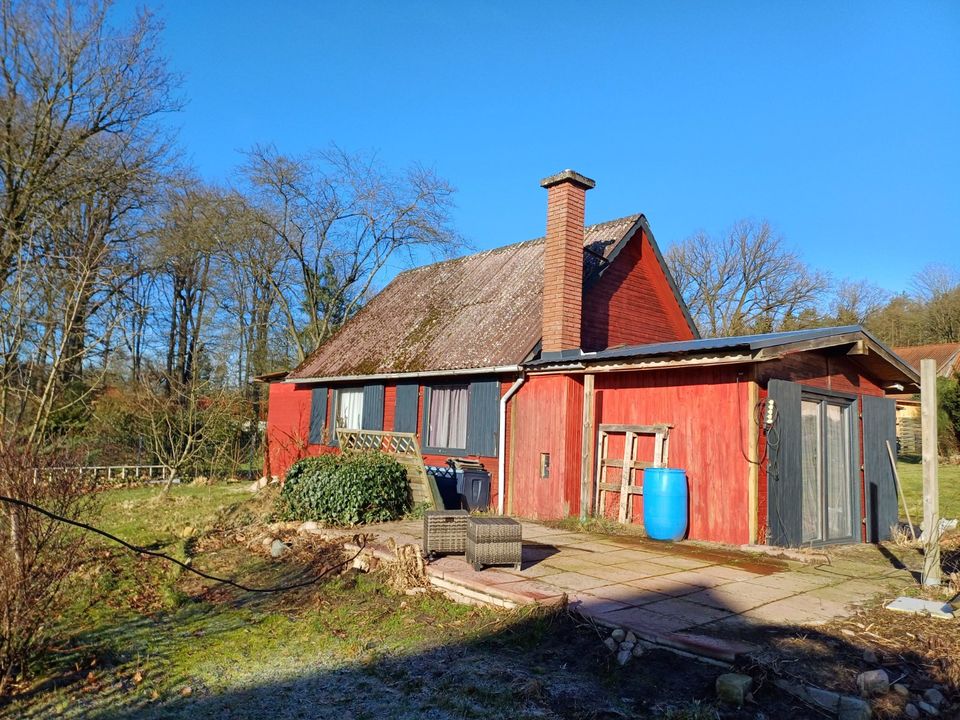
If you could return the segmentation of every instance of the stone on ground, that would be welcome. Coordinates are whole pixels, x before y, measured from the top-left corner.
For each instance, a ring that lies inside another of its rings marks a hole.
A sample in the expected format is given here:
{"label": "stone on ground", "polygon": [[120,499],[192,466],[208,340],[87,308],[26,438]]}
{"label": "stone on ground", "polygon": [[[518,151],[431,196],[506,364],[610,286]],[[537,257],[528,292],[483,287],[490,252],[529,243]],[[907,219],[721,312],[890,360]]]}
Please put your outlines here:
{"label": "stone on ground", "polygon": [[270,550],[271,556],[274,558],[278,558],[288,551],[289,547],[279,539],[274,539],[271,545]]}
{"label": "stone on ground", "polygon": [[617,628],[612,631],[611,636],[617,643],[622,642],[625,638],[625,631],[621,628]]}
{"label": "stone on ground", "polygon": [[605,646],[612,652],[617,651],[618,643],[611,637],[607,637],[604,642]]}
{"label": "stone on ground", "polygon": [[920,718],[921,714],[918,708],[912,703],[907,703],[904,709],[905,715],[912,720],[916,720]]}
{"label": "stone on ground", "polygon": [[935,707],[939,707],[945,702],[945,696],[936,688],[930,688],[923,693],[924,700]]}
{"label": "stone on ground", "polygon": [[631,656],[631,651],[627,650],[621,650],[617,655],[617,660],[618,664],[622,666],[626,664],[630,660]]}
{"label": "stone on ground", "polygon": [[919,709],[925,713],[931,716],[939,716],[939,711],[936,707],[924,701],[920,701],[918,704]]}
{"label": "stone on ground", "polygon": [[872,717],[872,709],[869,703],[859,698],[848,696],[841,696],[839,705],[838,720],[870,720]]}
{"label": "stone on ground", "polygon": [[753,682],[751,677],[747,675],[736,673],[727,673],[719,676],[716,681],[716,692],[719,700],[725,703],[740,706],[744,704],[746,694],[750,691]]}
{"label": "stone on ground", "polygon": [[892,689],[899,695],[903,697],[909,697],[910,693],[909,688],[905,684],[901,683],[896,683],[892,685]]}
{"label": "stone on ground", "polygon": [[857,685],[860,692],[864,697],[871,697],[881,695],[887,692],[890,686],[889,677],[886,671],[882,669],[878,669],[860,673],[857,677]]}
{"label": "stone on ground", "polygon": [[632,653],[633,657],[640,657],[644,652],[644,648],[639,644],[635,644],[633,648]]}
{"label": "stone on ground", "polygon": [[876,654],[873,650],[868,649],[863,652],[863,660],[870,664],[878,664],[878,658]]}

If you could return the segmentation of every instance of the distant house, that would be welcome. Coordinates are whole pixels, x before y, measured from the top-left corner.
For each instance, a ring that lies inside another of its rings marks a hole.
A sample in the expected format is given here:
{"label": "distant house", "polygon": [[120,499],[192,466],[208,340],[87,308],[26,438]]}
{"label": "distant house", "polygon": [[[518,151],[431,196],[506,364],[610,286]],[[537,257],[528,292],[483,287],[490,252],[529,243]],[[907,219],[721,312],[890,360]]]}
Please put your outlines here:
{"label": "distant house", "polygon": [[[895,352],[918,372],[921,359],[933,359],[936,363],[938,377],[954,377],[960,374],[960,343],[943,343],[914,346],[903,346],[894,348]],[[921,444],[920,402],[915,393],[904,392],[893,395],[896,402],[897,434],[899,445],[902,452],[910,454],[921,454]]]}
{"label": "distant house", "polygon": [[921,359],[935,359],[938,377],[950,377],[956,375],[960,372],[960,343],[943,343],[914,346],[904,346],[893,348],[899,356],[916,370],[919,371]]}
{"label": "distant house", "polygon": [[477,457],[492,473],[492,507],[502,513],[542,519],[597,513],[632,522],[642,521],[642,466],[655,458],[653,427],[667,438],[668,465],[686,469],[689,486],[689,538],[733,543],[814,544],[884,539],[897,516],[897,502],[884,441],[895,437],[894,402],[884,397],[894,388],[917,386],[917,372],[865,331],[856,326],[731,338],[701,339],[642,214],[584,227],[585,194],[595,182],[566,170],[541,182],[547,190],[547,236],[403,272],[300,365],[270,384],[268,423],[268,472],[279,474],[302,455],[336,451],[336,427],[416,433],[427,465],[441,465],[448,456]]}

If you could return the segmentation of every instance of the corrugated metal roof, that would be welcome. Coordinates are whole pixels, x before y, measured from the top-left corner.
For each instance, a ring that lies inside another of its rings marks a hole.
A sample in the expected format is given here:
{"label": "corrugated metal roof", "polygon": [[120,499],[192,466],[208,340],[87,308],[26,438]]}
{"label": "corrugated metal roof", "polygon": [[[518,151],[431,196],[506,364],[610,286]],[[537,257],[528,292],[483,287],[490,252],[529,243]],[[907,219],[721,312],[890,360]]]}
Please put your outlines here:
{"label": "corrugated metal roof", "polygon": [[750,352],[766,349],[785,348],[802,342],[824,340],[823,347],[830,347],[829,341],[835,338],[838,344],[850,342],[851,335],[869,342],[879,358],[881,365],[893,372],[897,379],[913,383],[918,379],[916,371],[894,352],[860,325],[843,326],[740,336],[696,339],[692,340],[629,346],[582,354],[567,360],[537,360],[524,365],[533,368],[546,366],[561,367],[565,365],[592,364],[618,360],[626,362],[651,358],[706,355],[710,353],[727,354],[740,350]]}
{"label": "corrugated metal roof", "polygon": [[927,358],[935,360],[937,366],[938,374],[945,376],[951,374],[960,359],[960,343],[944,343],[942,344],[929,344],[917,346],[903,346],[894,348],[895,352],[913,367],[919,370],[921,360]]}
{"label": "corrugated metal roof", "polygon": [[[842,334],[859,332],[863,329],[858,326],[843,326],[831,328],[821,328],[743,336],[704,338],[692,340],[619,347],[582,355],[580,359],[589,361],[600,360],[625,359],[640,357],[702,353],[713,351],[728,351],[740,349],[755,350],[810,340],[826,338]],[[541,364],[546,361],[536,361]]]}
{"label": "corrugated metal roof", "polygon": [[[519,364],[540,339],[542,310],[543,239],[539,238],[402,272],[336,333],[287,376],[287,380],[493,367]],[[599,269],[640,218],[640,214],[585,227],[585,273],[588,277]]]}

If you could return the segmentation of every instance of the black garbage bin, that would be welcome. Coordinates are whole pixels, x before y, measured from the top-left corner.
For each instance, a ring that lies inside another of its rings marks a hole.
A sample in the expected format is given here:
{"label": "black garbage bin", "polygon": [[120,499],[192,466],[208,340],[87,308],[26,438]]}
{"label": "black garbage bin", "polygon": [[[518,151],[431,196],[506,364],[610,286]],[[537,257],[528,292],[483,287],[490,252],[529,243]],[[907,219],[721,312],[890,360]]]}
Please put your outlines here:
{"label": "black garbage bin", "polygon": [[471,511],[488,511],[490,500],[490,474],[479,461],[457,458],[448,458],[447,464],[454,469],[456,476],[456,487],[461,503],[461,507]]}
{"label": "black garbage bin", "polygon": [[459,484],[460,480],[454,468],[449,466],[426,466],[426,470],[434,479],[444,507],[439,509],[456,510],[465,507],[461,501]]}

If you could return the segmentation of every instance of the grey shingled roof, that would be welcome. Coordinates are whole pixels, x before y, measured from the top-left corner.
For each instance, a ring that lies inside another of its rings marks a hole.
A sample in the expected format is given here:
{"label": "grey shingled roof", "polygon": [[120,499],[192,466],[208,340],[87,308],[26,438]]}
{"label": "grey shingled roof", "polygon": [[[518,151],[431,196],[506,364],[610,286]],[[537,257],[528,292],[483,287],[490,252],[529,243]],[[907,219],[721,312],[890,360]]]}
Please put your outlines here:
{"label": "grey shingled roof", "polygon": [[[324,378],[514,366],[522,362],[540,340],[542,311],[543,239],[539,238],[409,270],[399,274],[357,314],[286,377],[287,381]],[[588,281],[617,249],[620,242],[637,230],[640,214],[585,227],[584,272]]]}

